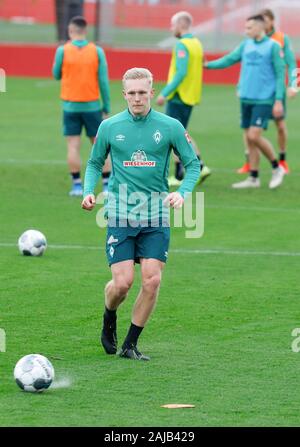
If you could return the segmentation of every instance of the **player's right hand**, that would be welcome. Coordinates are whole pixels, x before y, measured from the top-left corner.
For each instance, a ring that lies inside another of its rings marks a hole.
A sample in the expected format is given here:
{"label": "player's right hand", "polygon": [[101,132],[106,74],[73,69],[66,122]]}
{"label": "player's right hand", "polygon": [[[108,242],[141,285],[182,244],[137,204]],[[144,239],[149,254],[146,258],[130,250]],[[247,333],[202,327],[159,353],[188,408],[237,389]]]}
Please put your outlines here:
{"label": "player's right hand", "polygon": [[83,200],[81,205],[83,209],[90,211],[93,209],[96,203],[95,197],[94,194],[87,194],[89,195],[85,196]]}
{"label": "player's right hand", "polygon": [[272,115],[273,113],[274,118],[279,118],[283,116],[284,112],[282,101],[278,100],[276,100],[273,106]]}
{"label": "player's right hand", "polygon": [[288,87],[287,92],[288,97],[290,98],[294,98],[297,94],[298,93],[298,89],[294,87]]}
{"label": "player's right hand", "polygon": [[166,100],[166,98],[164,96],[160,95],[159,95],[156,100],[156,104],[159,106],[163,106],[165,104]]}

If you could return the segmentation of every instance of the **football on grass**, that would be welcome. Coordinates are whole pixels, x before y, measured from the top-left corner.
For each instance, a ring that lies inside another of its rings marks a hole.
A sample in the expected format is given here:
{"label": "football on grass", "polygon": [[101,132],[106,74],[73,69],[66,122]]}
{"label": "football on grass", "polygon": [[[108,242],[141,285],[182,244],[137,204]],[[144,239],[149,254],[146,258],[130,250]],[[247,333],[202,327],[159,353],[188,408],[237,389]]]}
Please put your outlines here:
{"label": "football on grass", "polygon": [[17,384],[22,390],[30,392],[40,392],[45,390],[49,388],[54,379],[54,369],[50,361],[45,357],[39,354],[31,354],[23,357],[18,361],[15,367],[14,372],[14,377]]}
{"label": "football on grass", "polygon": [[46,238],[42,232],[35,230],[31,229],[24,232],[20,237],[18,243],[19,250],[23,255],[28,256],[41,256],[47,248],[47,243]]}

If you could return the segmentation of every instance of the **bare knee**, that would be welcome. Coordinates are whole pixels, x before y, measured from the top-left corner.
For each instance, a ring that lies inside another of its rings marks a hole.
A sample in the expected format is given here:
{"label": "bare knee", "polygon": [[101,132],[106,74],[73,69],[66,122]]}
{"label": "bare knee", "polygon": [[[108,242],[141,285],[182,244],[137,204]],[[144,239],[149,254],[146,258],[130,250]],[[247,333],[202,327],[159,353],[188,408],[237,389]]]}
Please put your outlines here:
{"label": "bare knee", "polygon": [[256,145],[260,137],[261,133],[262,132],[255,130],[257,129],[249,129],[247,133],[247,139],[250,144],[254,144]]}
{"label": "bare knee", "polygon": [[127,294],[132,285],[133,281],[133,277],[129,276],[118,276],[118,277],[114,279],[113,283],[115,294],[120,297],[126,297]]}
{"label": "bare knee", "polygon": [[286,125],[284,120],[279,120],[276,122],[278,131],[281,135],[285,135],[287,132]]}
{"label": "bare knee", "polygon": [[161,274],[159,273],[153,273],[155,274],[147,275],[143,280],[143,289],[150,293],[151,294],[155,295],[157,291],[159,288],[161,280]]}

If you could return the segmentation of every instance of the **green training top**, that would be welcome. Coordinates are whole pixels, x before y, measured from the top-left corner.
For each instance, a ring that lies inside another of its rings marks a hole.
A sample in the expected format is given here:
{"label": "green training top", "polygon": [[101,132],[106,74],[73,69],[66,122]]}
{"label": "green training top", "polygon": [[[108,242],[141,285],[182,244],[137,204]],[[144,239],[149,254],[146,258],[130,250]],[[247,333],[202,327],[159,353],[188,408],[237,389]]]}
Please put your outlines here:
{"label": "green training top", "polygon": [[[185,193],[191,193],[199,178],[200,172],[200,162],[196,156],[187,132],[179,121],[159,112],[150,109],[149,113],[143,117],[136,117],[126,110],[102,122],[98,130],[97,137],[87,164],[84,183],[84,197],[88,194],[93,194],[103,166],[108,153],[111,155],[112,169],[108,187],[109,191],[106,209],[108,218],[127,219],[130,213],[135,213],[139,206],[142,210],[141,215],[135,220],[142,220],[152,218],[161,217],[163,212],[161,205],[149,215],[151,206],[152,193],[168,193],[168,176],[170,156],[173,149],[176,154],[181,160],[186,170],[184,179],[178,191],[183,197]],[[125,195],[121,192],[127,190]]]}
{"label": "green training top", "polygon": [[[284,96],[284,92],[285,88],[284,83],[284,77],[283,60],[280,54],[280,46],[275,41],[272,50],[272,63],[274,68],[276,79],[276,91],[275,98],[271,97],[267,99],[252,99],[241,98],[242,102],[246,103],[267,104],[272,105],[275,99],[282,99]],[[237,48],[223,57],[213,61],[207,62],[206,68],[211,69],[223,69],[242,61],[245,48],[248,42],[253,39],[245,39]],[[269,37],[265,36],[262,40],[253,40],[254,45],[260,45],[266,43],[266,41],[269,41]],[[240,88],[243,82],[244,81],[240,77],[239,86]],[[257,85],[256,87],[259,93],[259,85]],[[256,80],[251,79],[252,84]],[[259,98],[259,94],[258,94],[257,98]]]}
{"label": "green training top", "polygon": [[[98,80],[101,96],[103,103],[103,107],[102,109],[104,113],[110,113],[110,97],[109,86],[108,71],[106,59],[104,51],[101,47],[97,46],[97,51],[99,62]],[[62,100],[63,110],[67,112],[88,112],[97,111],[101,109],[100,100],[91,101],[83,102],[75,102]],[[62,75],[62,68],[64,53],[64,46],[59,46],[56,51],[52,72],[55,79],[60,80]],[[88,40],[73,40],[72,44],[79,47],[82,47],[88,44]]]}

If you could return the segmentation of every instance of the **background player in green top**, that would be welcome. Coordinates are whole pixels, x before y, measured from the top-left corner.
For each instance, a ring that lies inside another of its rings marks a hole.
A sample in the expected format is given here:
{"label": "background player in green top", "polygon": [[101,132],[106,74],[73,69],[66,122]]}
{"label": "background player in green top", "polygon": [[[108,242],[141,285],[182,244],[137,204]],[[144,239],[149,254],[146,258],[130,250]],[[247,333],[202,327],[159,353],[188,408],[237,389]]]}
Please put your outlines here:
{"label": "background player in green top", "polygon": [[[191,30],[193,21],[192,15],[184,11],[180,11],[171,17],[171,30],[173,34],[178,40],[173,50],[169,71],[167,84],[157,98],[156,103],[161,106],[167,101],[166,114],[179,120],[183,126],[187,129],[193,107],[201,101],[202,91],[203,51],[201,42],[193,35]],[[178,186],[183,179],[184,173],[183,165],[177,157],[175,160],[175,177],[169,177],[169,186]],[[211,170],[203,164],[202,158],[201,175],[199,182],[203,181],[211,174]],[[195,141],[192,139],[194,149],[200,160],[200,152]]]}
{"label": "background player in green top", "polygon": [[[288,139],[287,128],[285,119],[286,113],[286,92],[289,99],[290,98],[294,98],[298,92],[296,83],[297,75],[296,70],[297,66],[295,57],[291,47],[290,39],[286,34],[279,30],[275,29],[275,16],[272,10],[268,9],[263,9],[260,14],[264,17],[266,35],[281,45],[280,46],[284,55],[284,60],[288,73],[288,86],[283,99],[284,111],[283,115],[277,118],[273,117],[277,130],[277,136],[279,152],[279,163],[284,169],[287,175],[289,172],[289,167],[286,160],[287,140]],[[249,172],[249,162],[248,157],[249,152],[247,139],[244,137],[245,145],[246,163],[237,171],[240,173],[245,173]],[[284,84],[285,86],[285,79]]]}
{"label": "background player in green top", "polygon": [[[145,213],[140,212],[141,206],[149,210],[153,194],[164,194],[164,204],[176,208],[183,206],[185,193],[191,193],[199,178],[200,164],[193,150],[188,134],[179,121],[151,109],[150,101],[154,93],[152,86],[152,74],[145,68],[134,68],[127,71],[123,78],[123,94],[128,105],[128,109],[102,122],[86,169],[82,207],[90,211],[95,205],[94,191],[106,158],[110,153],[112,162],[112,173],[110,178],[107,208],[108,225],[106,247],[108,262],[111,268],[112,278],[105,287],[105,308],[101,338],[101,342],[107,354],[117,354],[116,312],[119,306],[125,299],[134,279],[134,263],[139,262],[141,266],[142,285],[132,312],[132,320],[128,333],[119,353],[121,357],[139,360],[150,360],[137,349],[137,341],[155,305],[161,281],[162,271],[167,259],[169,240],[169,226],[164,224],[162,207]],[[173,149],[180,158],[186,170],[184,181],[176,192],[168,193],[168,175],[170,156]]]}
{"label": "background player in green top", "polygon": [[259,166],[260,152],[262,152],[270,162],[273,170],[269,185],[270,189],[276,188],[282,183],[285,171],[278,163],[271,142],[262,136],[263,130],[267,129],[268,122],[272,115],[276,118],[282,116],[283,110],[284,82],[284,65],[280,47],[277,43],[265,35],[263,15],[250,16],[246,21],[245,29],[247,37],[234,51],[217,60],[205,63],[205,67],[212,69],[226,68],[241,61],[241,68],[238,92],[241,104],[241,126],[245,131],[249,149],[250,176],[245,181],[234,183],[232,187],[238,189],[260,187],[259,172]]}
{"label": "background player in green top", "polygon": [[[93,142],[102,119],[107,118],[110,111],[110,96],[107,66],[105,55],[102,48],[92,43],[87,41],[87,22],[82,16],[76,16],[70,22],[68,30],[71,41],[57,48],[53,68],[53,75],[56,79],[61,80],[61,95],[63,110],[63,133],[67,140],[68,160],[69,169],[72,179],[72,188],[69,194],[73,196],[82,196],[82,188],[80,172],[81,166],[80,155],[81,135],[83,126],[89,139]],[[103,188],[105,191],[110,171],[110,164],[108,159],[103,171]],[[102,108],[100,102],[100,93],[102,101]]]}

